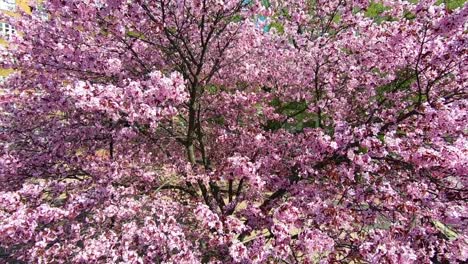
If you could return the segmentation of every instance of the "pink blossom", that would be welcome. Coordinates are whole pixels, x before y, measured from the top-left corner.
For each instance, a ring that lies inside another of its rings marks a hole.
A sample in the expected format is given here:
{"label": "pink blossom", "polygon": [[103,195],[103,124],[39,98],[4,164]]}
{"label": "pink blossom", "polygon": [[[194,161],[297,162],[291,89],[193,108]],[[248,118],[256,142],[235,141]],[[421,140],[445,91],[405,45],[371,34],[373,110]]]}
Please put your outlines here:
{"label": "pink blossom", "polygon": [[446,6],[435,1],[298,0],[286,1],[195,0],[191,1],[53,0],[41,2],[47,18],[24,13],[14,17],[0,12],[1,21],[12,25],[20,33],[0,47],[0,68],[15,71],[0,83],[0,246],[3,262],[47,263],[394,263],[467,262],[466,188],[468,184],[467,97],[467,4],[455,0]]}

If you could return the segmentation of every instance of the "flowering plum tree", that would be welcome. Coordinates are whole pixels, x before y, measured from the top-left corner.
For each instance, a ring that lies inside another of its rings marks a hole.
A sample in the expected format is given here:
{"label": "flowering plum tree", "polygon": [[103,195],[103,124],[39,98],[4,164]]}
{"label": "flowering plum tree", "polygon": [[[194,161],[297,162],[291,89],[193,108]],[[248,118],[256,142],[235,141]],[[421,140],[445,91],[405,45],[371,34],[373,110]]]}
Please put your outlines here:
{"label": "flowering plum tree", "polygon": [[467,199],[468,170],[467,111],[467,5],[454,9],[425,0],[415,4],[398,0],[377,3],[359,0],[306,1],[180,0],[129,1],[51,0],[45,4],[49,19],[25,15],[13,23],[20,33],[1,54],[1,67],[17,70],[1,87],[0,140],[0,258],[2,262],[69,263],[450,263],[468,261]]}

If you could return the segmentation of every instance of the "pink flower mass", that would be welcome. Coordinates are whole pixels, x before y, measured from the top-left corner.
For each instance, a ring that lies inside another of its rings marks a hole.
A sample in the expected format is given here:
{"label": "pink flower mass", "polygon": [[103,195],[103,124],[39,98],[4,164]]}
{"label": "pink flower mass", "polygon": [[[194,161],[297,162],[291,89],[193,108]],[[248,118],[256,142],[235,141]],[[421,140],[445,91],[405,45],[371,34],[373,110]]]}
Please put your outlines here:
{"label": "pink flower mass", "polygon": [[[466,263],[468,259],[468,114],[468,46],[467,29],[468,5],[462,1],[406,1],[318,0],[314,1],[206,0],[183,1],[171,0],[103,0],[50,0],[43,3],[48,18],[25,14],[18,17],[0,16],[19,32],[0,52],[0,67],[15,70],[0,86],[0,263],[413,263]],[[439,2],[462,2],[457,7]]]}

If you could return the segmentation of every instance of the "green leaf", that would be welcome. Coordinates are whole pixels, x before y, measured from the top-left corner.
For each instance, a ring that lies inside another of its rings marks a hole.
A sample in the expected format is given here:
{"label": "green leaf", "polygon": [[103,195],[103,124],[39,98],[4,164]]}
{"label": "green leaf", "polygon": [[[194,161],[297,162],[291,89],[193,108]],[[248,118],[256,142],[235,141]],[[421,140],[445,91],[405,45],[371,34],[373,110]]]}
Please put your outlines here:
{"label": "green leaf", "polygon": [[280,99],[276,97],[277,98],[275,98],[271,101],[269,105],[274,107],[278,107],[281,106],[281,101]]}
{"label": "green leaf", "polygon": [[205,87],[205,91],[209,93],[210,94],[216,94],[214,93],[218,92],[218,88],[216,86],[212,85],[209,85]]}
{"label": "green leaf", "polygon": [[377,135],[377,138],[383,143],[385,143],[385,134],[381,133]]}
{"label": "green leaf", "polygon": [[452,229],[448,226],[439,221],[435,220],[433,222],[434,226],[450,240],[455,240],[458,236],[458,234]]}
{"label": "green leaf", "polygon": [[265,8],[269,8],[270,6],[270,1],[268,0],[262,0],[262,2],[261,0],[262,4]]}
{"label": "green leaf", "polygon": [[360,146],[359,145],[359,149],[358,152],[362,154],[364,154],[368,152],[368,148]]}
{"label": "green leaf", "polygon": [[365,15],[368,17],[373,18],[377,18],[383,12],[389,9],[389,7],[385,7],[382,3],[372,1],[365,13]]}
{"label": "green leaf", "polygon": [[268,120],[266,125],[265,128],[266,130],[271,131],[275,131],[281,128],[281,124],[282,125],[280,121],[274,120]]}
{"label": "green leaf", "polygon": [[461,7],[468,1],[466,0],[439,0],[435,3],[438,4],[445,4],[445,5],[448,9],[453,10],[457,8]]}
{"label": "green leaf", "polygon": [[416,18],[416,15],[408,11],[406,11],[404,15],[404,19],[405,18],[409,20],[413,20],[412,19]]}
{"label": "green leaf", "polygon": [[243,21],[245,19],[239,14],[237,14],[231,17],[231,21],[235,23]]}
{"label": "green leaf", "polygon": [[338,23],[341,19],[341,14],[335,14],[332,20],[334,23]]}
{"label": "green leaf", "polygon": [[277,22],[272,22],[270,25],[270,27],[276,29],[276,30],[279,34],[283,34],[284,32],[284,27],[281,23]]}
{"label": "green leaf", "polygon": [[365,15],[366,16],[370,18],[373,18],[376,23],[380,23],[384,21],[392,21],[396,19],[390,16],[382,16],[381,14],[385,11],[390,9],[392,8],[383,5],[382,3],[373,1],[366,10]]}

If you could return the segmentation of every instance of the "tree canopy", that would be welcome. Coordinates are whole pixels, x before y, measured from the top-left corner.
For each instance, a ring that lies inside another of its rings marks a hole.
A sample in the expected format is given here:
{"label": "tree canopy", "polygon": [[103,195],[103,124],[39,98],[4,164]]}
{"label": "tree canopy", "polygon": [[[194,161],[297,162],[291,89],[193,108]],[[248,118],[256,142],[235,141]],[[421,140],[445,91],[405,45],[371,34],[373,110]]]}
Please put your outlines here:
{"label": "tree canopy", "polygon": [[456,0],[447,5],[433,1],[299,0],[290,1],[222,0],[139,0],[131,1],[51,0],[44,2],[48,17],[24,14],[20,19],[4,17],[20,32],[1,53],[0,66],[16,70],[0,87],[0,260],[8,262],[63,263],[456,263],[468,260],[467,199],[468,170],[467,111],[467,28],[468,6]]}

